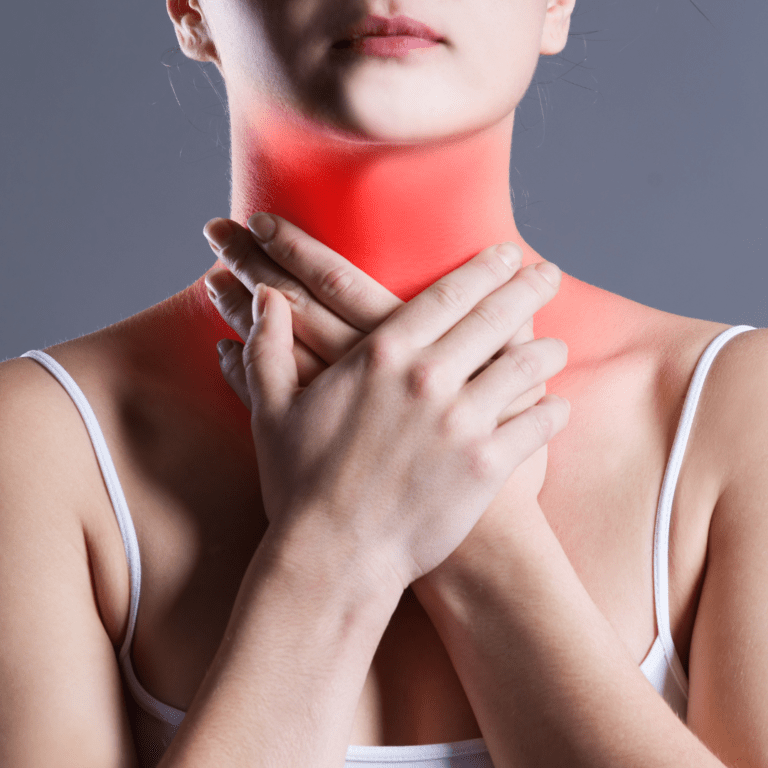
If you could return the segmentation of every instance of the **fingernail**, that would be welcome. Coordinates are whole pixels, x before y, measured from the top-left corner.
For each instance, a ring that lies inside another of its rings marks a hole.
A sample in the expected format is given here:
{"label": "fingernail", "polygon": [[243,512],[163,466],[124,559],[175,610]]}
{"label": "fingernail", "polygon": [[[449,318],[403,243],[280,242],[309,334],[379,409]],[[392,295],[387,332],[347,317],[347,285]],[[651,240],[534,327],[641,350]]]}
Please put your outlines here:
{"label": "fingernail", "polygon": [[213,269],[205,275],[204,280],[208,294],[213,301],[220,299],[227,291],[227,282],[232,278],[231,273],[223,269]]}
{"label": "fingernail", "polygon": [[219,297],[219,293],[214,285],[210,281],[207,275],[204,279],[205,285],[210,299],[215,302]]}
{"label": "fingernail", "polygon": [[560,281],[562,273],[557,266],[550,262],[540,262],[535,265],[535,269],[540,272],[545,279],[553,286],[557,286]]}
{"label": "fingernail", "polygon": [[219,250],[225,247],[231,239],[233,232],[233,228],[228,221],[221,219],[208,221],[204,228],[203,233],[211,245]]}
{"label": "fingernail", "polygon": [[496,246],[496,251],[497,253],[507,266],[512,267],[517,266],[521,261],[521,251],[518,245],[511,242],[506,242]]}
{"label": "fingernail", "polygon": [[258,239],[265,242],[271,239],[275,233],[277,224],[274,218],[268,214],[264,213],[256,213],[251,216],[247,223],[249,228]]}

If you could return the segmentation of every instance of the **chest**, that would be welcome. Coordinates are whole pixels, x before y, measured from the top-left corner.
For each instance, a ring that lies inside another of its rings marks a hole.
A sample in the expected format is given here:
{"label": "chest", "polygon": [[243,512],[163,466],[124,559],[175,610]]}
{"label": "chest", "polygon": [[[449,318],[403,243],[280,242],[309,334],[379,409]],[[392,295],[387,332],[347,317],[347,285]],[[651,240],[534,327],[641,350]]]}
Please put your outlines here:
{"label": "chest", "polygon": [[[179,431],[158,430],[153,419],[138,410],[129,417],[114,455],[139,540],[142,568],[141,595],[132,653],[137,676],[149,693],[164,703],[186,711],[217,651],[245,570],[268,525],[261,502],[254,457],[243,434],[225,434],[203,419],[187,420]],[[547,390],[567,396],[572,404],[570,426],[549,443],[547,477],[538,501],[582,583],[639,665],[656,637],[653,594],[653,537],[659,493],[687,387],[686,375],[672,381],[658,378],[656,367],[626,366],[600,377],[569,373],[567,378],[551,380]],[[481,736],[479,727],[440,638],[412,592],[407,589],[381,641],[360,698],[352,744],[413,744],[455,741]],[[713,486],[701,480],[708,474],[692,433],[676,489],[670,536],[670,615],[673,637],[685,668],[704,565],[709,514],[715,502]],[[120,637],[128,611],[129,589],[122,539],[109,507],[91,549],[98,575],[96,590],[104,622],[114,640]],[[174,434],[169,441],[156,436]]]}

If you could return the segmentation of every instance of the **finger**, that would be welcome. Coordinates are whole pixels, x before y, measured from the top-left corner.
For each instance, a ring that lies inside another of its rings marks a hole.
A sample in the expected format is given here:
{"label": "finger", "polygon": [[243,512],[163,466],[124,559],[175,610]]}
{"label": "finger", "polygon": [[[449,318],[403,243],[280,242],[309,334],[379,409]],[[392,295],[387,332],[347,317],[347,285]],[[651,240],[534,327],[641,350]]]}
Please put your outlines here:
{"label": "finger", "polygon": [[307,387],[317,376],[329,367],[326,363],[294,336],[293,345],[293,352],[298,371],[299,387]]}
{"label": "finger", "polygon": [[[249,218],[248,226],[258,243],[274,261],[299,280],[320,302],[356,328],[366,333],[371,332],[403,304],[402,300],[348,260],[282,217],[272,214],[256,213]],[[273,220],[276,226],[274,233],[265,240],[258,238],[258,223],[264,217]]]}
{"label": "finger", "polygon": [[547,394],[539,402],[495,429],[485,448],[492,460],[500,460],[503,466],[515,468],[546,444],[567,425],[570,413],[570,402],[554,394]]}
{"label": "finger", "polygon": [[533,387],[522,395],[507,405],[498,415],[494,427],[500,426],[507,421],[521,413],[536,403],[547,394],[547,383],[542,383]]}
{"label": "finger", "polygon": [[[240,337],[243,341],[247,340],[253,323],[252,303],[253,297],[250,291],[227,269],[213,269],[204,277],[210,299],[223,319]],[[306,386],[329,365],[299,339],[294,336],[293,349],[299,374],[300,386]]]}
{"label": "finger", "polygon": [[507,351],[512,345],[525,343],[534,339],[534,318],[530,317],[515,335],[502,348],[502,352]]}
{"label": "finger", "polygon": [[560,279],[554,284],[534,265],[530,265],[515,274],[514,278],[482,300],[446,334],[432,345],[423,363],[438,368],[438,379],[443,373],[449,376],[453,385],[460,385],[467,381],[470,374],[501,348],[510,338],[518,333],[529,319],[557,294]]}
{"label": "finger", "polygon": [[[446,334],[473,309],[478,302],[511,279],[520,265],[522,252],[518,245],[511,244],[509,249],[494,246],[485,249],[467,262],[438,280],[396,311],[375,333],[390,335],[406,340],[411,348],[424,348],[432,344]],[[496,349],[492,350],[476,363],[475,368],[496,351],[508,339],[503,339]]]}
{"label": "finger", "polygon": [[219,363],[222,374],[226,382],[250,412],[251,404],[243,361],[243,344],[229,339],[223,339],[217,345],[219,356]]}
{"label": "finger", "polygon": [[[499,426],[536,403],[547,394],[547,384],[544,382],[534,386],[504,407],[496,418],[496,426]],[[532,316],[522,327],[501,349],[482,365],[468,378],[472,381],[503,355],[513,350],[516,345],[523,344],[534,339],[534,320]]]}
{"label": "finger", "polygon": [[[251,411],[251,403],[243,360],[244,344],[228,339],[223,339],[217,346],[219,353],[219,363],[225,382],[229,385],[246,408]],[[323,371],[327,369],[327,365],[317,359],[311,351],[307,351],[313,358],[301,359],[304,353],[298,352],[294,346],[294,355],[297,359],[297,367],[300,372],[299,379],[299,387],[307,386]]]}
{"label": "finger", "polygon": [[508,411],[503,419],[498,416],[513,403],[535,387],[544,383],[563,369],[567,362],[567,346],[559,339],[543,337],[514,347],[506,352],[462,388],[458,400],[458,408],[472,414],[487,413],[493,427],[509,418]]}
{"label": "finger", "polygon": [[259,308],[258,289],[253,298],[254,323],[243,352],[243,361],[253,414],[260,419],[275,423],[288,408],[299,385],[297,366],[292,352],[293,340],[290,305],[279,291],[264,286],[263,308]]}
{"label": "finger", "polygon": [[245,341],[249,336],[253,322],[252,303],[253,295],[228,269],[212,269],[205,275],[205,282],[209,297],[224,321]]}
{"label": "finger", "polygon": [[205,225],[204,233],[219,258],[252,295],[260,282],[280,291],[288,301],[292,309],[294,334],[312,351],[329,364],[336,362],[358,343],[367,333],[340,317],[328,307],[323,305],[302,282],[277,264],[255,240],[251,232],[233,221],[226,219],[213,219]]}
{"label": "finger", "polygon": [[[532,316],[509,341],[497,352],[477,369],[472,374],[469,378],[470,382],[490,365],[504,354],[514,348],[515,346],[534,339],[534,322]],[[546,393],[542,392],[542,394],[535,399],[537,400]]]}

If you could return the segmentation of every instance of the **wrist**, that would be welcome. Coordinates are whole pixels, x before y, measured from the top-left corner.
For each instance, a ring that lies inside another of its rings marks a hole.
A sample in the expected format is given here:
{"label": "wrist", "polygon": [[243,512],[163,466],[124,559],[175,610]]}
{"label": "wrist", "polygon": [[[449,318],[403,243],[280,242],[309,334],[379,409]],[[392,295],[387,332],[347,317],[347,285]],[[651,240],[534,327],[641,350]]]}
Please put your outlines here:
{"label": "wrist", "polygon": [[538,502],[538,500],[511,510],[509,504],[502,502],[500,515],[489,509],[481,520],[457,549],[435,569],[413,583],[410,587],[431,618],[449,609],[448,603],[455,605],[462,600],[478,600],[485,585],[490,583],[502,573],[508,578],[522,577],[531,560],[537,560],[543,551],[549,551],[553,534]]}
{"label": "wrist", "polygon": [[384,577],[383,570],[377,570],[373,561],[360,547],[333,535],[326,529],[314,523],[310,515],[296,525],[280,527],[270,524],[257,551],[259,559],[269,561],[274,573],[287,587],[301,589],[316,595],[318,600],[337,600],[339,604],[359,612],[368,613],[372,618],[385,615],[387,623],[402,596],[403,587],[396,579]]}

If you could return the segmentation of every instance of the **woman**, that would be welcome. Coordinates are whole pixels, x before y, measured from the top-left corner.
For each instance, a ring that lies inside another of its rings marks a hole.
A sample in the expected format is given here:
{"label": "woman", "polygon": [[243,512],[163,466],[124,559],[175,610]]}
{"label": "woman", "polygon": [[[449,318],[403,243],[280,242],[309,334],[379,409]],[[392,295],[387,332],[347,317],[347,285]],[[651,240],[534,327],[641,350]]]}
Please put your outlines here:
{"label": "woman", "polygon": [[[217,64],[228,87],[233,162],[231,219],[210,221],[205,230],[221,264],[180,294],[116,326],[0,366],[0,579],[2,663],[0,762],[5,765],[333,765],[365,763],[472,765],[762,765],[768,760],[765,687],[768,682],[764,517],[766,408],[761,386],[768,372],[764,332],[662,313],[560,274],[533,269],[546,261],[520,238],[512,213],[506,174],[516,106],[527,88],[539,57],[564,49],[575,0],[411,4],[168,0],[168,12],[185,55]],[[259,211],[270,211],[275,232],[262,232]],[[262,308],[256,284],[272,285]],[[510,262],[493,244],[512,243]]]}

